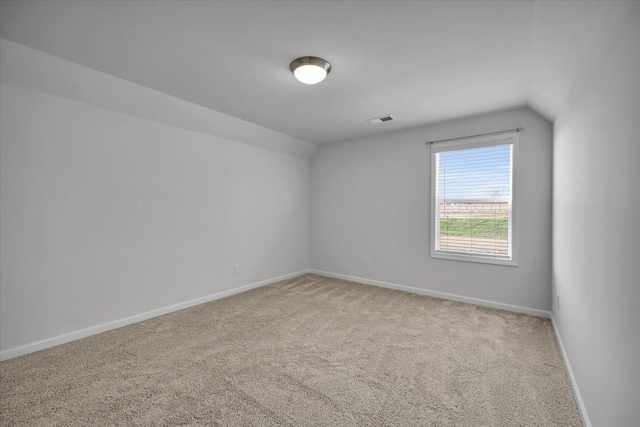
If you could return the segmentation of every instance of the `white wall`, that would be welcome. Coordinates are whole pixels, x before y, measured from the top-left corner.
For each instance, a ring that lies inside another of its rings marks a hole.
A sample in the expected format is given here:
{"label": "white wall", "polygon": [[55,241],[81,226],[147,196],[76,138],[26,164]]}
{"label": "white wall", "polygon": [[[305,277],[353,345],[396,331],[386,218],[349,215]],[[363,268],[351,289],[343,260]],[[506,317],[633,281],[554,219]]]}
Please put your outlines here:
{"label": "white wall", "polygon": [[554,304],[553,313],[592,426],[640,426],[640,249],[640,2],[611,3],[594,32],[592,49],[573,81],[571,93],[554,125],[553,246],[553,296],[560,295],[560,306]]}
{"label": "white wall", "polygon": [[[552,124],[527,108],[521,108],[340,143],[320,146],[311,160],[311,267],[318,270],[543,310],[550,310]],[[520,136],[520,219],[519,267],[513,267],[434,259],[429,257],[430,151],[425,141],[477,134],[521,127],[526,127]],[[371,266],[363,266],[363,257],[371,257]]]}
{"label": "white wall", "polygon": [[[4,83],[0,89],[0,197],[1,268],[0,287],[0,349],[4,350],[199,297],[308,268],[309,161],[198,132],[187,130]],[[234,263],[241,264],[241,274],[233,275]]]}

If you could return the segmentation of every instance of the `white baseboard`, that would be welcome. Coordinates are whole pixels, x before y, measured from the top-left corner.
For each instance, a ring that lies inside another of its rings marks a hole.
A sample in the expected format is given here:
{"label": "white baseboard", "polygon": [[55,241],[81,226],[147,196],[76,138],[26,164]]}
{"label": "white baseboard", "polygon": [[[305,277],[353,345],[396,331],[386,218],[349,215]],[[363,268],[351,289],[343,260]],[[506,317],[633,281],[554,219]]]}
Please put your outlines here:
{"label": "white baseboard", "polygon": [[172,305],[90,327],[44,339],[39,341],[8,349],[0,352],[0,360],[5,360],[59,345],[142,321],[212,301],[273,283],[306,274],[310,270],[302,270],[300,271],[253,283]]}
{"label": "white baseboard", "polygon": [[559,346],[565,367],[569,377],[572,390],[582,421],[583,427],[591,427],[592,425],[589,419],[585,405],[581,395],[570,363],[561,337],[554,318],[552,314],[551,319],[552,326]]}
{"label": "white baseboard", "polygon": [[493,308],[514,312],[527,314],[538,317],[547,318],[551,318],[551,312],[549,311],[486,300],[458,295],[429,290],[369,279],[328,272],[311,269],[310,272],[315,274],[352,281],[365,284],[404,291],[443,299],[472,304]]}

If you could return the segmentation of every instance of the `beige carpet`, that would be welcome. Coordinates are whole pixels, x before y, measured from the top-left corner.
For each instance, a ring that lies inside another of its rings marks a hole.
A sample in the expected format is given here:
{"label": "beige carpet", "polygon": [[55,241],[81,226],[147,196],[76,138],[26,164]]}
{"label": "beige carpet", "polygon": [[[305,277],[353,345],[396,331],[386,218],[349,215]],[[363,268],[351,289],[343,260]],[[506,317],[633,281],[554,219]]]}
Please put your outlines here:
{"label": "beige carpet", "polygon": [[348,426],[576,426],[581,424],[549,320],[312,275],[306,275],[15,359],[0,363],[0,416],[2,425],[94,425]]}

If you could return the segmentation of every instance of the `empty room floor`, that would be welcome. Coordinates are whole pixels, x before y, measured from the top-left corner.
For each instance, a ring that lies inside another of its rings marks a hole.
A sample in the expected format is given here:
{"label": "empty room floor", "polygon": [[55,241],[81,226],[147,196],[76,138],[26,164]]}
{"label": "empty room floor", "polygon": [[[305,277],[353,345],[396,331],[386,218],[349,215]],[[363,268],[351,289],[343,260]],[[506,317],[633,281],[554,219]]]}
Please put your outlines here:
{"label": "empty room floor", "polygon": [[0,420],[1,425],[232,425],[353,426],[373,425],[396,426],[577,426],[581,423],[550,322],[544,319],[310,274],[291,279],[1,363]]}

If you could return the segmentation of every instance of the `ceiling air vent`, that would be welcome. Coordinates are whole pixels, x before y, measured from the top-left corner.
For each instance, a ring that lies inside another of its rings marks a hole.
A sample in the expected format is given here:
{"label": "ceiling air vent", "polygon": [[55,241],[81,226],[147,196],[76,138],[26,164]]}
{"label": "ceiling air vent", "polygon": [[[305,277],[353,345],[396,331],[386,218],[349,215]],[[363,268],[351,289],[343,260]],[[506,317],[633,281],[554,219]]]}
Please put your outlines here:
{"label": "ceiling air vent", "polygon": [[383,117],[366,120],[368,123],[373,124],[373,125],[391,121],[395,120],[393,116],[389,115],[390,116],[385,116]]}

